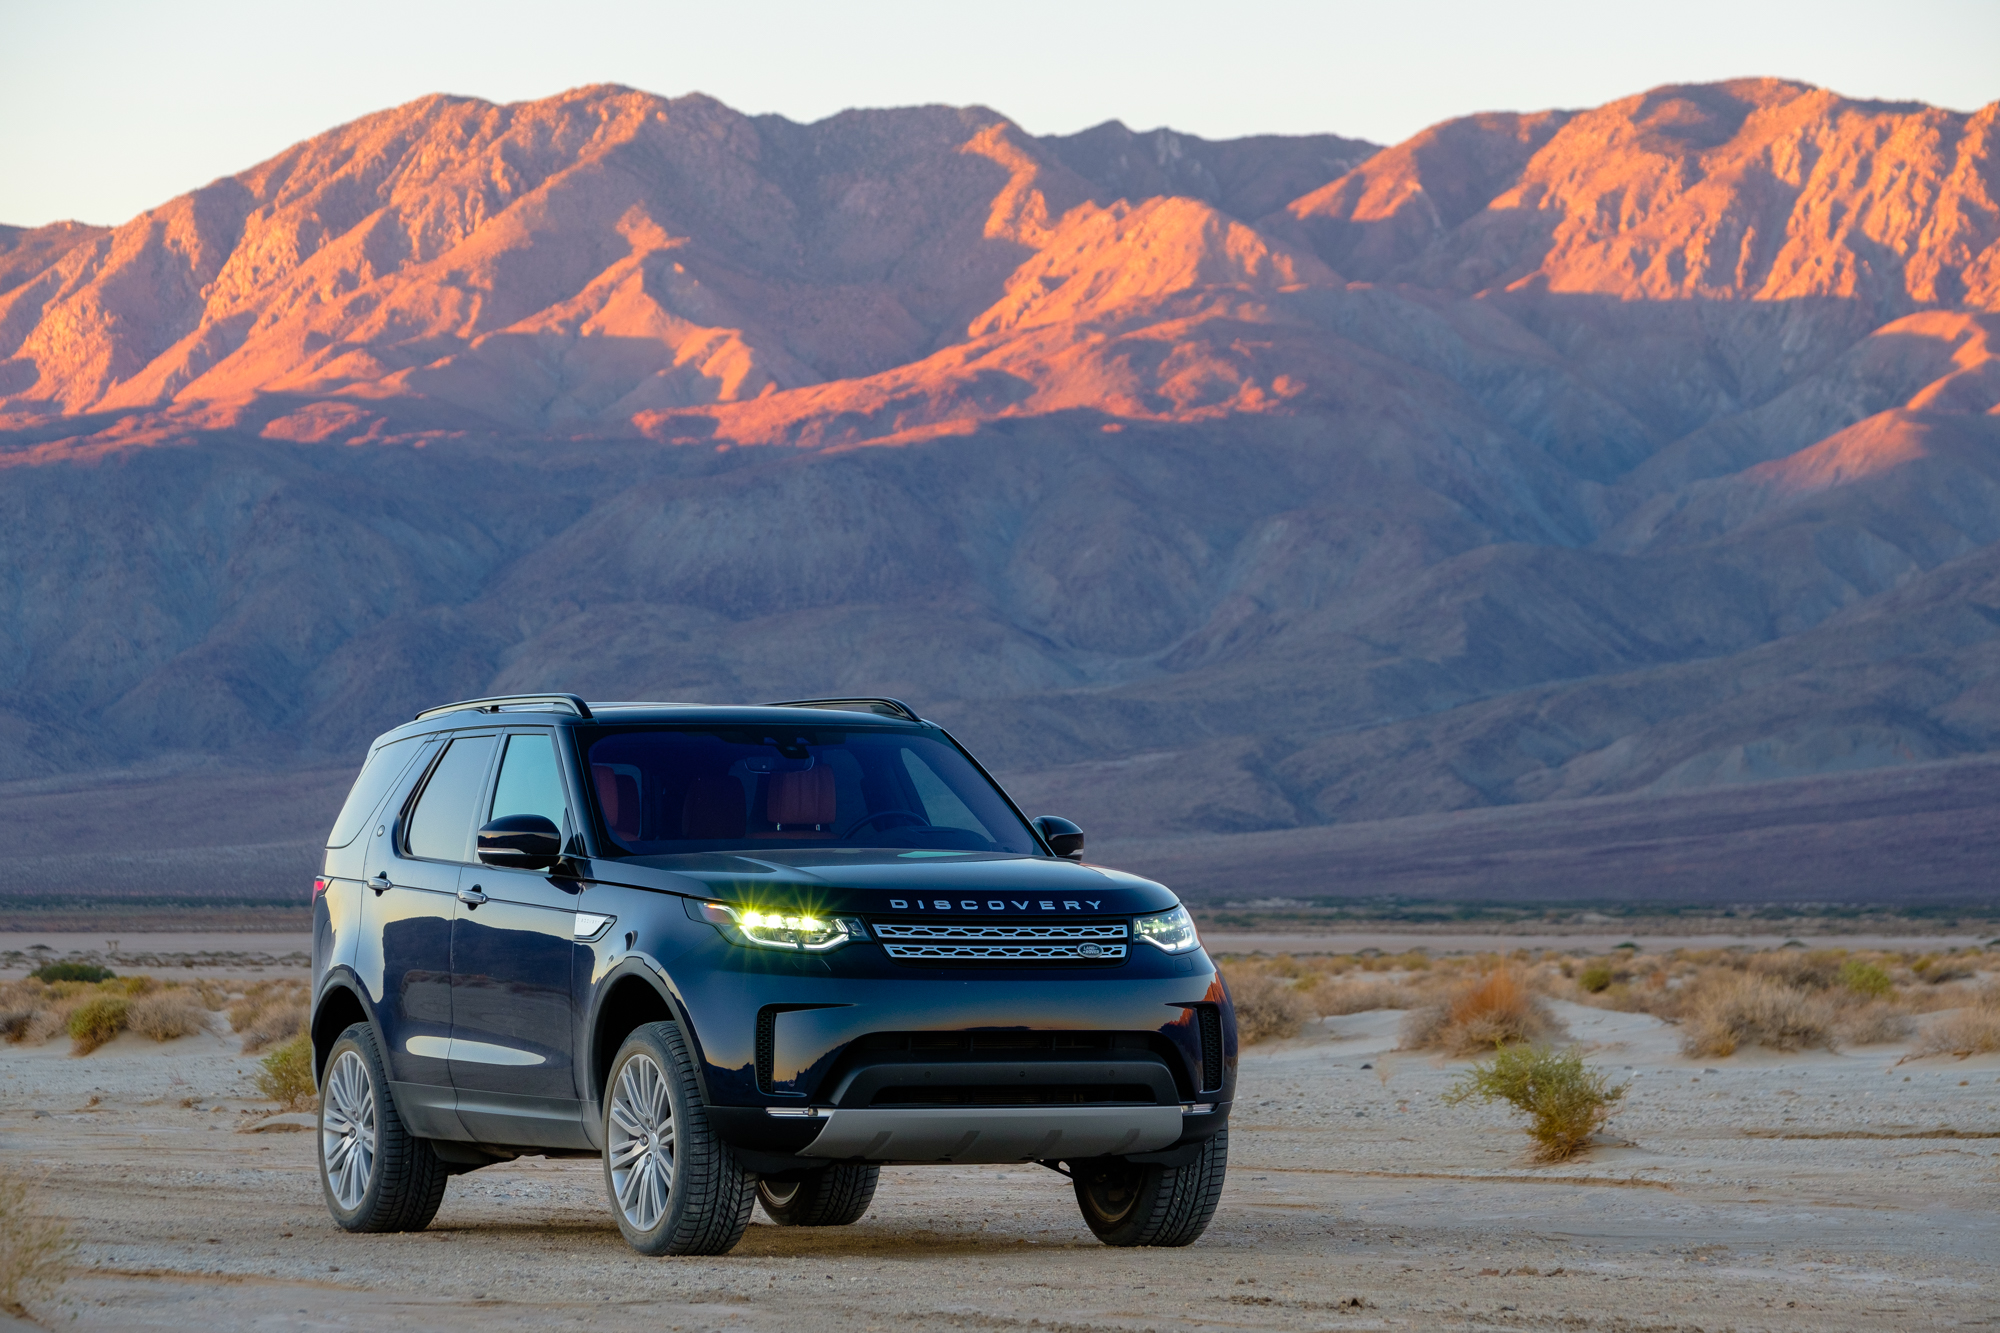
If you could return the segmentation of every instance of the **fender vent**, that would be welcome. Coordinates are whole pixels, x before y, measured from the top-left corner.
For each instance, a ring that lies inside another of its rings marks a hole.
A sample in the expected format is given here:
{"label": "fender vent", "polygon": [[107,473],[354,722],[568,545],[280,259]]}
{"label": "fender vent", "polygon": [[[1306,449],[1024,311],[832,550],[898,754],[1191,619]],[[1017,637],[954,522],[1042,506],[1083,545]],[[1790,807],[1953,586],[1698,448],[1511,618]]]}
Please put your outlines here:
{"label": "fender vent", "polygon": [[1222,1028],[1219,1005],[1204,1004],[1197,1007],[1201,1053],[1201,1092],[1219,1091],[1223,1085],[1224,1070]]}
{"label": "fender vent", "polygon": [[757,1018],[755,1032],[755,1075],[758,1088],[761,1092],[772,1093],[774,1085],[775,1022],[778,1010],[772,1007],[760,1009]]}

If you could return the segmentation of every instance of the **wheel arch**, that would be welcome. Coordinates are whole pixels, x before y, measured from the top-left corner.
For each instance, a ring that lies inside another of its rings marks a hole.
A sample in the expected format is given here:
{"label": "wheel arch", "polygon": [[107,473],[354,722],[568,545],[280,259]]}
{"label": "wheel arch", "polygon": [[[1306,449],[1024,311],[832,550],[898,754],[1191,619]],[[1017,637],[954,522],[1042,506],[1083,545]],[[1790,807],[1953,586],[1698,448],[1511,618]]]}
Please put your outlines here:
{"label": "wheel arch", "polygon": [[[319,1084],[330,1051],[343,1032],[355,1023],[365,1023],[375,1029],[374,1015],[361,989],[350,975],[335,972],[322,987],[314,1003],[310,1025],[315,1086]],[[379,1046],[381,1033],[376,1029]]]}
{"label": "wheel arch", "polygon": [[706,1100],[706,1079],[703,1074],[699,1040],[669,982],[652,966],[637,958],[628,958],[599,983],[588,1027],[587,1079],[582,1090],[584,1102],[593,1109],[592,1123],[601,1118],[602,1094],[618,1049],[633,1030],[648,1022],[671,1022],[681,1027],[695,1056],[696,1073]]}

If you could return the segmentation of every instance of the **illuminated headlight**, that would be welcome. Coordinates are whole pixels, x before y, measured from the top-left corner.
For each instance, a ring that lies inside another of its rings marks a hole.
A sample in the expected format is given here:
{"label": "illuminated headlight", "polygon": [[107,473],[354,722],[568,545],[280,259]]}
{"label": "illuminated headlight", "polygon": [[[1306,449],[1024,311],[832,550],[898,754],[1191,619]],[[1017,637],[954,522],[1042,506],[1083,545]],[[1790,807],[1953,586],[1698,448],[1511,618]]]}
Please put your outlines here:
{"label": "illuminated headlight", "polygon": [[701,916],[720,928],[735,943],[782,950],[824,952],[868,936],[865,925],[856,918],[834,916],[822,917],[804,913],[778,913],[736,908],[726,903],[701,903]]}
{"label": "illuminated headlight", "polygon": [[1133,931],[1136,938],[1171,954],[1185,952],[1196,947],[1199,943],[1193,921],[1184,907],[1177,907],[1168,912],[1136,918],[1133,922]]}

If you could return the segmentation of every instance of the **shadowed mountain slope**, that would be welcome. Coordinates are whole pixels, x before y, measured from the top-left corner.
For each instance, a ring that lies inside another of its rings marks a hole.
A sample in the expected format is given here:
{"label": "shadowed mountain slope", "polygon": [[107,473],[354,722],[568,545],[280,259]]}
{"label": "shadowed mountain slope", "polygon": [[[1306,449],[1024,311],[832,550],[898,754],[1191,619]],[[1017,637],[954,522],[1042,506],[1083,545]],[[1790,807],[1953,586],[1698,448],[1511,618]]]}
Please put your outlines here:
{"label": "shadowed mountain slope", "polygon": [[980,107],[853,111],[809,126],[605,86],[511,107],[437,96],[355,121],[114,228],[0,233],[0,737],[0,794],[89,789],[89,773],[170,774],[227,785],[243,770],[325,773],[380,729],[437,700],[518,688],[702,700],[889,691],[954,727],[1032,800],[1125,839],[1237,836],[1532,802],[1675,792],[1972,757],[2000,747],[1995,541],[2000,538],[2000,227],[1991,105],[1969,115],[1753,80],[1655,91],[1587,111],[1475,115],[1385,149],[1328,136],[1211,142],[1117,125],[1041,140]]}

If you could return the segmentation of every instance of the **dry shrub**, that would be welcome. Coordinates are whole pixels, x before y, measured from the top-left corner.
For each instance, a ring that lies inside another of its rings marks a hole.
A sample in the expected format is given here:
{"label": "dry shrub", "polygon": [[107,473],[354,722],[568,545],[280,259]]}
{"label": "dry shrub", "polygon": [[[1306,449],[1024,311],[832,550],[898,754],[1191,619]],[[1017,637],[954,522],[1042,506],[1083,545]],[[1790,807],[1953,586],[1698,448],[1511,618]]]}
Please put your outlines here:
{"label": "dry shrub", "polygon": [[1442,1002],[1413,1011],[1405,1022],[1402,1043],[1407,1050],[1438,1049],[1462,1055],[1516,1043],[1528,1043],[1561,1035],[1562,1027],[1539,997],[1530,992],[1519,973],[1511,967],[1501,967],[1459,983]]}
{"label": "dry shrub", "polygon": [[77,1007],[70,1013],[66,1028],[72,1040],[72,1055],[86,1055],[113,1039],[126,1026],[131,1002],[123,995],[101,994]]}
{"label": "dry shrub", "polygon": [[1754,974],[1797,990],[1827,990],[1838,984],[1848,956],[1841,950],[1802,951],[1794,949],[1753,955],[1748,961],[1749,970]]}
{"label": "dry shrub", "polygon": [[10,1172],[0,1171],[0,1308],[17,1317],[27,1317],[23,1301],[51,1294],[66,1278],[69,1257],[75,1246],[62,1222],[44,1216],[34,1207],[36,1195],[22,1179]]}
{"label": "dry shrub", "polygon": [[131,1000],[126,1025],[141,1034],[161,1042],[202,1032],[207,1028],[208,1010],[194,991],[181,987],[173,987]]}
{"label": "dry shrub", "polygon": [[1915,1029],[1914,1021],[1908,1013],[1888,1003],[1877,1000],[1841,1009],[1835,1025],[1836,1034],[1842,1042],[1854,1045],[1884,1044],[1901,1041],[1909,1037]]}
{"label": "dry shrub", "polygon": [[1972,1004],[1930,1026],[1921,1036],[1906,1059],[1948,1054],[1963,1059],[1978,1054],[2000,1054],[2000,986],[1990,986],[1974,997]]}
{"label": "dry shrub", "polygon": [[1627,1085],[1610,1086],[1603,1071],[1586,1069],[1577,1048],[1559,1054],[1541,1046],[1519,1045],[1500,1049],[1490,1061],[1472,1067],[1444,1096],[1446,1103],[1455,1105],[1474,1098],[1486,1102],[1503,1099],[1531,1118],[1526,1132],[1535,1142],[1537,1159],[1550,1162],[1566,1160],[1583,1151],[1625,1093]]}
{"label": "dry shrub", "polygon": [[1378,978],[1369,977],[1350,980],[1324,979],[1303,994],[1303,998],[1321,1016],[1345,1015],[1387,1009],[1406,1009],[1411,1007],[1416,993],[1411,985]]}
{"label": "dry shrub", "polygon": [[1296,1036],[1314,1015],[1304,995],[1281,979],[1264,973],[1240,971],[1227,981],[1229,994],[1234,1007],[1240,1043],[1248,1045],[1266,1040]]}
{"label": "dry shrub", "polygon": [[315,1095],[312,1064],[313,1051],[310,1037],[302,1033],[276,1047],[261,1062],[255,1082],[260,1092],[290,1112],[310,1107]]}
{"label": "dry shrub", "polygon": [[1705,982],[1689,1009],[1682,1038],[1683,1053],[1691,1057],[1727,1057],[1743,1046],[1758,1045],[1782,1052],[1817,1047],[1833,1047],[1836,1010],[1831,1001],[1759,975],[1720,976]]}
{"label": "dry shrub", "polygon": [[260,1010],[244,1034],[243,1049],[245,1053],[253,1053],[273,1044],[289,1040],[306,1030],[310,1017],[309,1008],[301,998],[270,1003]]}
{"label": "dry shrub", "polygon": [[244,1035],[243,1051],[252,1053],[278,1042],[286,1041],[303,1030],[310,1018],[305,984],[288,980],[271,980],[255,983],[228,1010],[232,1030]]}

